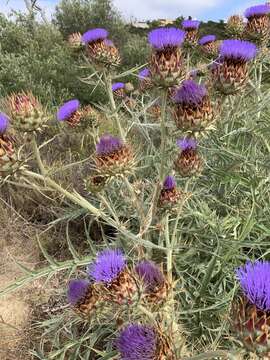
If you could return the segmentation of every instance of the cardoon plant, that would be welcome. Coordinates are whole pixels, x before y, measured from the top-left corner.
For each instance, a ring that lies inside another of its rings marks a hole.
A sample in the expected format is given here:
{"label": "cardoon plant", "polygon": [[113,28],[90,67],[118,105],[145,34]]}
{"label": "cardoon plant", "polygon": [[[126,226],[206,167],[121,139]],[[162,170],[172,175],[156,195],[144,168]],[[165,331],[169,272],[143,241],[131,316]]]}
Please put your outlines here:
{"label": "cardoon plant", "polygon": [[186,33],[185,40],[187,43],[195,45],[197,43],[198,39],[198,30],[200,25],[200,21],[196,20],[184,20],[182,23],[182,27],[183,29]]}
{"label": "cardoon plant", "polygon": [[86,53],[90,60],[95,62],[99,65],[120,65],[121,59],[118,50],[114,45],[113,42],[108,39],[109,34],[107,30],[102,28],[98,28],[94,29],[91,29],[84,33],[81,38],[82,43],[86,46]]}
{"label": "cardoon plant", "polygon": [[132,297],[136,290],[136,286],[134,280],[129,271],[127,267],[126,260],[123,253],[119,250],[105,250],[99,253],[94,263],[90,264],[88,268],[88,273],[90,277],[95,283],[100,284],[101,288],[100,292],[102,297],[108,300],[116,301],[117,303],[121,303],[125,301],[130,301]]}
{"label": "cardoon plant", "polygon": [[[53,209],[51,217],[60,215],[48,224],[48,230],[57,225],[61,240],[61,256],[54,258],[55,247],[43,244],[42,237],[49,232],[43,223],[38,228],[38,242],[48,267],[37,267],[33,270],[21,265],[26,275],[7,288],[6,293],[43,277],[56,280],[55,293],[44,308],[50,308],[43,321],[39,319],[42,343],[37,353],[40,358],[92,359],[159,360],[230,358],[242,355],[239,343],[232,340],[226,315],[233,299],[232,322],[240,340],[255,354],[269,356],[269,319],[268,262],[260,261],[239,268],[236,273],[241,286],[239,300],[235,298],[235,285],[233,269],[247,256],[266,258],[268,253],[269,217],[269,118],[268,59],[261,57],[252,62],[259,50],[252,42],[236,39],[224,40],[220,47],[214,34],[203,37],[197,42],[199,21],[190,20],[183,23],[185,30],[167,27],[151,30],[148,39],[151,49],[151,57],[132,69],[114,67],[121,61],[118,50],[104,28],[91,29],[80,37],[87,56],[77,57],[84,84],[90,84],[94,90],[87,97],[70,100],[64,98],[62,104],[55,104],[48,123],[45,108],[29,91],[9,95],[5,102],[7,115],[0,114],[0,168],[1,184],[6,196],[11,197],[11,188],[33,190],[38,196],[37,207],[42,194],[50,203],[41,210]],[[211,63],[199,50],[219,48],[218,56]],[[181,53],[185,37],[196,33],[196,45],[189,44],[187,52]],[[80,143],[80,147],[66,146],[75,131]],[[86,120],[94,111],[100,121],[94,125]],[[102,95],[95,104],[92,94],[97,88]],[[66,46],[78,47],[79,34]],[[48,133],[55,135],[49,141],[45,138]],[[215,128],[216,109],[214,103],[219,105]],[[85,141],[85,134],[90,135],[90,141]],[[17,152],[23,160],[19,164]],[[13,131],[22,132],[13,137]],[[55,160],[60,153],[61,161]],[[66,259],[69,250],[71,259]],[[17,191],[21,197],[24,191]]]}
{"label": "cardoon plant", "polygon": [[151,327],[138,324],[130,324],[124,329],[123,329],[118,338],[116,343],[118,351],[119,351],[121,360],[164,360],[162,359],[174,360],[175,358],[171,353],[168,343],[165,343],[160,335],[157,330]]}
{"label": "cardoon plant", "polygon": [[149,69],[152,78],[154,82],[163,86],[168,87],[176,84],[183,73],[184,72],[182,55],[181,54],[181,45],[183,44],[185,36],[185,32],[179,29],[173,28],[159,28],[151,31],[148,36],[148,41],[152,48],[152,52]]}
{"label": "cardoon plant", "polygon": [[194,131],[206,128],[209,124],[213,122],[214,118],[214,112],[207,89],[203,84],[199,84],[192,80],[185,80],[182,84],[175,92],[173,99],[175,104],[174,109],[174,117],[176,125],[179,129],[188,130]]}
{"label": "cardoon plant", "polygon": [[247,41],[237,40],[224,40],[221,45],[219,49],[219,58],[213,66],[212,71],[214,86],[218,89],[225,94],[232,94],[236,93],[243,88],[246,84],[248,79],[249,67],[249,62],[255,58],[257,54],[257,47],[252,43]]}
{"label": "cardoon plant", "polygon": [[232,323],[236,334],[247,348],[249,350],[261,356],[270,357],[270,335],[268,330],[270,318],[270,261],[257,261],[253,263],[249,262],[236,270],[236,275],[240,284],[241,292],[239,299],[234,302],[232,314]]}
{"label": "cardoon plant", "polygon": [[251,8],[246,9],[245,14],[244,14],[247,19],[247,23],[245,29],[245,35],[252,40],[260,43],[261,44],[268,40],[270,33],[270,20],[269,16],[270,10],[270,4],[261,4],[263,5],[258,5],[250,7]]}
{"label": "cardoon plant", "polygon": [[217,39],[215,35],[206,35],[199,39],[198,43],[200,46],[200,47],[204,54],[212,56],[217,56],[220,43]]}

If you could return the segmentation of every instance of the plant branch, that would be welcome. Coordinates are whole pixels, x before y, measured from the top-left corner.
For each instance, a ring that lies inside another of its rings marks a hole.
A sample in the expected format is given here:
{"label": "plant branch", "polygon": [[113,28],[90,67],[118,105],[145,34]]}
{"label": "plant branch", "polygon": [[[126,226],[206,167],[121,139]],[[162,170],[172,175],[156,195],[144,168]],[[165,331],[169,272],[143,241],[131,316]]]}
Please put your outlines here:
{"label": "plant branch", "polygon": [[106,89],[109,99],[111,110],[115,119],[119,134],[122,140],[125,140],[125,136],[124,131],[122,127],[121,122],[119,118],[119,116],[117,112],[117,108],[115,102],[112,89],[112,79],[110,74],[105,71],[104,72],[104,77]]}

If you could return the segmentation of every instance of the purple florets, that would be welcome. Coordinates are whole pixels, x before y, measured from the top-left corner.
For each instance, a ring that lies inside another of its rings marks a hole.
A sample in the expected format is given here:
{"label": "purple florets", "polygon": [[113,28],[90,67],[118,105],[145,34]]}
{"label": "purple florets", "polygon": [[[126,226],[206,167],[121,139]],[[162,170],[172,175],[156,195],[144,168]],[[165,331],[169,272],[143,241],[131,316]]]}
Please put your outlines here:
{"label": "purple florets", "polygon": [[198,45],[205,45],[210,43],[216,41],[216,36],[214,35],[207,35],[205,36],[204,36],[200,39],[198,43],[200,44]]}
{"label": "purple florets", "polygon": [[98,41],[99,40],[103,40],[107,38],[108,36],[108,31],[104,29],[100,28],[95,28],[97,29],[93,29],[89,30],[83,34],[81,39],[84,44],[87,44]]}
{"label": "purple florets", "polygon": [[145,79],[150,77],[150,70],[147,68],[142,69],[141,72],[140,70],[138,75],[139,79],[140,80],[145,80]]}
{"label": "purple florets", "polygon": [[116,91],[122,89],[126,88],[125,87],[125,84],[121,82],[117,82],[117,83],[112,84],[112,91]]}
{"label": "purple florets", "polygon": [[157,288],[163,285],[165,280],[162,272],[160,269],[154,262],[145,260],[143,261],[142,261],[136,266],[135,270],[144,283],[146,288],[146,291],[149,292],[153,291]]}
{"label": "purple florets", "polygon": [[109,135],[103,135],[100,139],[99,143],[97,143],[96,147],[96,151],[97,155],[101,156],[108,155],[118,150],[123,146],[123,142],[117,137],[116,137]]}
{"label": "purple florets", "polygon": [[262,4],[262,5],[253,6],[247,9],[246,10],[244,14],[246,18],[258,17],[266,15],[270,13],[270,6],[266,4]]}
{"label": "purple florets", "polygon": [[193,106],[197,106],[202,102],[203,98],[207,95],[207,91],[205,86],[199,84],[192,80],[186,80],[184,81],[183,81],[182,85],[176,92],[173,98],[173,99],[176,104],[180,104]]}
{"label": "purple florets", "polygon": [[185,32],[182,30],[174,28],[160,28],[151,31],[148,36],[148,40],[151,46],[157,50],[163,50],[169,47],[180,47],[182,44],[184,40],[185,36]]}
{"label": "purple florets", "polygon": [[89,266],[88,271],[89,275],[94,281],[108,284],[115,280],[118,276],[124,269],[126,265],[126,260],[123,254],[120,250],[112,250],[108,249],[110,250],[105,250],[99,253],[97,257],[95,262]]}
{"label": "purple florets", "polygon": [[220,48],[220,55],[222,59],[231,60],[229,59],[235,60],[242,61],[246,62],[251,60],[256,57],[257,51],[257,46],[252,43],[247,41],[239,40],[224,40],[221,45]]}
{"label": "purple florets", "polygon": [[195,29],[194,30],[199,28],[201,22],[197,20],[186,20],[182,21],[182,26],[184,30],[191,30]]}
{"label": "purple florets", "polygon": [[79,100],[75,99],[73,100],[71,100],[63,104],[59,109],[57,113],[57,117],[58,121],[64,121],[68,119],[79,109],[80,105],[80,104]]}
{"label": "purple florets", "polygon": [[183,151],[192,150],[196,150],[197,146],[197,142],[196,139],[190,138],[185,138],[177,140],[177,144],[179,148]]}
{"label": "purple florets", "polygon": [[236,270],[236,274],[241,286],[243,292],[250,303],[256,305],[257,308],[264,311],[270,311],[270,261],[257,261],[254,263],[248,263]]}
{"label": "purple florets", "polygon": [[0,135],[3,135],[6,131],[9,125],[9,119],[7,115],[3,113],[0,112]]}
{"label": "purple florets", "polygon": [[90,283],[86,280],[78,279],[79,280],[73,279],[75,280],[71,280],[68,286],[67,295],[68,302],[73,305],[75,305],[85,297],[89,288]]}
{"label": "purple florets", "polygon": [[174,177],[172,176],[167,176],[163,184],[163,189],[168,190],[173,190],[176,186],[176,182]]}
{"label": "purple florets", "polygon": [[152,360],[156,358],[157,346],[158,341],[157,336],[154,330],[150,327],[138,324],[130,324],[121,332],[117,341],[117,348],[120,353],[121,360]]}

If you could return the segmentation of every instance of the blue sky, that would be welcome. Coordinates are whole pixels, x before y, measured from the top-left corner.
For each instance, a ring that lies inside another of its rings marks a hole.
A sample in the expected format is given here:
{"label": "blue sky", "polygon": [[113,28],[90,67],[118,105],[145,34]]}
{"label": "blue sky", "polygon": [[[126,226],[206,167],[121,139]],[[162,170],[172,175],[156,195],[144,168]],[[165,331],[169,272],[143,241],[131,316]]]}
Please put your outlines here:
{"label": "blue sky", "polygon": [[[114,0],[115,4],[122,13],[127,19],[134,18],[140,20],[162,18],[168,18],[172,19],[182,15],[186,16],[191,15],[194,17],[204,20],[211,20],[226,19],[230,14],[237,13],[241,13],[246,8],[253,5],[264,3],[264,1],[237,0]],[[0,0],[0,11],[8,13],[10,9],[20,10],[25,8],[24,4],[24,0]],[[37,0],[37,2],[46,12],[49,17],[53,11],[54,7],[60,0]]]}

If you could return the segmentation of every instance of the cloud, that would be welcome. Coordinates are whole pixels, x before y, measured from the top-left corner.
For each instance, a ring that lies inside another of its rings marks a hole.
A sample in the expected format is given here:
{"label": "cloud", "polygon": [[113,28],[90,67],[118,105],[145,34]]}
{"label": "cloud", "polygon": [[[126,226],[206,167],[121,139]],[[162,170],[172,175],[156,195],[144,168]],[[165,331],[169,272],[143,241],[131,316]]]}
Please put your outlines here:
{"label": "cloud", "polygon": [[203,12],[209,10],[218,6],[222,3],[222,0],[155,0],[138,0],[134,1],[122,0],[114,0],[115,5],[122,13],[126,18],[134,17],[140,19],[172,18],[173,19],[181,15],[186,16],[192,15],[194,17],[198,17],[203,14]]}

